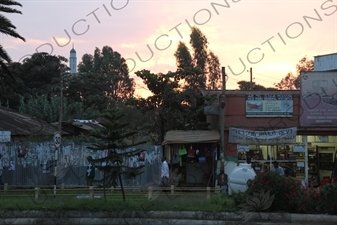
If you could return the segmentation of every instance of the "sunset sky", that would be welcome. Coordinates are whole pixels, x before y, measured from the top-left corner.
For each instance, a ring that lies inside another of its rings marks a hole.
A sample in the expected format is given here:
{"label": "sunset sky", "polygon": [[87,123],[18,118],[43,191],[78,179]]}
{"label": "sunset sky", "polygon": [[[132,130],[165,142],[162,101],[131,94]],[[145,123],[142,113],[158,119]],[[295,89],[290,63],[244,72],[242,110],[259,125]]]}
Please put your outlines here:
{"label": "sunset sky", "polygon": [[[106,45],[110,46],[127,58],[131,76],[135,77],[134,72],[143,69],[165,73],[176,69],[175,59],[173,55],[179,41],[184,41],[189,45],[190,25],[198,27],[206,36],[209,42],[209,47],[219,58],[222,66],[226,66],[226,71],[229,76],[227,83],[227,89],[237,89],[237,82],[250,79],[248,70],[252,66],[254,81],[258,84],[271,88],[289,72],[295,73],[295,66],[302,57],[307,56],[311,59],[315,56],[333,53],[337,53],[337,0],[239,0],[217,1],[147,0],[116,0],[104,1],[90,0],[86,1],[74,0],[27,0],[19,1],[24,7],[14,7],[22,11],[22,15],[16,14],[6,15],[17,28],[17,32],[26,38],[26,42],[2,34],[0,41],[14,61],[19,61],[24,57],[38,51],[68,57],[73,43],[77,52],[77,62],[79,63],[83,54],[88,53],[93,54],[95,47],[101,48]],[[137,94],[144,96],[148,95],[141,80],[137,79]],[[70,35],[71,41],[67,36],[66,32]],[[153,56],[148,47],[153,51]],[[240,62],[240,57],[245,66]]]}

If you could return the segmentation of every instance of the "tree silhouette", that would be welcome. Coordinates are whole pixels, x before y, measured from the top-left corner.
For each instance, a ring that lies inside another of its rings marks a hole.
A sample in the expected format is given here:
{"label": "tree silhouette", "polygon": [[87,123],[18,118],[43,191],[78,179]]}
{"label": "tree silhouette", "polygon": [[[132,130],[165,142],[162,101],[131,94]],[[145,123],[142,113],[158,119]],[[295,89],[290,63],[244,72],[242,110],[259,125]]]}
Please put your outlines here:
{"label": "tree silhouette", "polygon": [[118,181],[122,191],[123,199],[125,202],[125,193],[123,185],[123,178],[130,179],[135,177],[142,173],[143,166],[134,167],[126,165],[126,161],[131,157],[139,155],[143,150],[135,147],[145,142],[140,142],[136,143],[128,141],[128,138],[136,134],[138,132],[127,129],[129,123],[125,123],[121,122],[124,115],[118,109],[112,109],[104,112],[102,116],[106,122],[102,122],[103,127],[99,130],[93,132],[91,136],[95,138],[95,141],[87,148],[97,151],[108,151],[105,157],[94,159],[95,166],[104,173],[103,179],[102,179],[104,191],[104,196],[106,201],[106,196],[105,187],[118,186]]}
{"label": "tree silhouette", "polygon": [[314,62],[313,60],[309,60],[307,56],[305,56],[300,60],[298,64],[296,64],[296,75],[290,72],[278,83],[274,83],[275,87],[281,90],[299,90],[300,88],[300,76],[301,72],[308,71],[313,71],[314,69]]}
{"label": "tree silhouette", "polygon": [[[15,38],[18,38],[24,41],[26,40],[15,31],[16,27],[12,24],[13,23],[2,14],[5,13],[15,13],[22,14],[21,11],[11,8],[11,6],[23,6],[18,2],[10,0],[0,0],[0,33],[5,34],[11,36]],[[4,75],[5,74],[14,80],[16,80],[14,75],[9,71],[7,67],[7,63],[11,63],[12,61],[6,51],[0,43],[0,68],[4,71]]]}

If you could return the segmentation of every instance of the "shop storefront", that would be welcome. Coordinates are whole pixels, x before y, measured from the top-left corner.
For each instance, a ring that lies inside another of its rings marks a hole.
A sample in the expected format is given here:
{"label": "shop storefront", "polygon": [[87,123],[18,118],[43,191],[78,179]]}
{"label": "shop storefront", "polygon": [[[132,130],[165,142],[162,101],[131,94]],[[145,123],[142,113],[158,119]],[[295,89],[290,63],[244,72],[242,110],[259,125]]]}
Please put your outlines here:
{"label": "shop storefront", "polygon": [[163,144],[164,148],[164,155],[166,156],[170,169],[170,173],[173,177],[177,172],[179,175],[179,183],[175,186],[214,186],[215,178],[214,180],[215,163],[219,155],[219,149],[220,137],[219,132],[215,130],[197,131],[191,131],[176,130],[172,131],[168,131],[165,136]]}
{"label": "shop storefront", "polygon": [[[273,161],[278,161],[280,165],[284,168],[285,174],[287,176],[293,177],[299,180],[307,181],[308,184],[316,187],[322,185],[327,182],[331,182],[337,172],[335,167],[336,163],[337,136],[308,136],[296,135],[296,142],[284,144],[270,145],[265,145],[261,144],[257,145],[238,145],[238,163],[250,161],[253,168],[257,174],[268,171]],[[304,144],[306,138],[307,140],[307,145]]]}
{"label": "shop storefront", "polygon": [[[293,177],[314,186],[318,186],[331,181],[337,174],[336,168],[337,128],[337,94],[337,72],[307,72],[301,76],[301,91],[294,90],[278,91],[226,91],[225,99],[224,140],[225,171],[228,175],[240,162],[250,162],[256,173],[264,172],[269,169],[275,159],[284,168],[287,176]],[[212,128],[217,127],[220,131],[222,126],[219,122],[219,114],[215,109],[210,113],[206,113]],[[275,135],[279,131],[291,131],[291,137],[283,137]],[[220,96],[221,91],[206,91],[202,94]],[[233,139],[233,129],[237,130],[236,134],[245,133],[244,137]],[[217,100],[212,107],[219,107]]]}

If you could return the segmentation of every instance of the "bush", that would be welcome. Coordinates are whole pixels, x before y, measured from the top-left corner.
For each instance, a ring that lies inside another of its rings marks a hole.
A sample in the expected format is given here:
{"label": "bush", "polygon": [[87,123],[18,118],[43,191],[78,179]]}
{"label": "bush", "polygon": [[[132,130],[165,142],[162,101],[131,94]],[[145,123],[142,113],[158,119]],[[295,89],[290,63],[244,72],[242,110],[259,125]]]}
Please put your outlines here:
{"label": "bush", "polygon": [[233,192],[231,196],[232,197],[234,202],[236,206],[240,206],[239,205],[246,202],[246,200],[247,194],[244,192],[238,191],[240,192]]}
{"label": "bush", "polygon": [[335,184],[328,184],[324,186],[323,187],[320,192],[321,200],[319,207],[320,212],[325,213],[331,214],[333,215],[337,215],[337,183],[333,183]]}
{"label": "bush", "polygon": [[275,211],[298,212],[298,205],[300,201],[303,197],[303,190],[300,182],[294,179],[289,177],[281,176],[276,172],[271,171],[266,173],[258,174],[254,179],[247,182],[248,188],[246,191],[246,194],[252,196],[256,193],[260,193],[263,191],[270,191],[270,195],[275,195],[274,200],[269,210],[271,211]]}

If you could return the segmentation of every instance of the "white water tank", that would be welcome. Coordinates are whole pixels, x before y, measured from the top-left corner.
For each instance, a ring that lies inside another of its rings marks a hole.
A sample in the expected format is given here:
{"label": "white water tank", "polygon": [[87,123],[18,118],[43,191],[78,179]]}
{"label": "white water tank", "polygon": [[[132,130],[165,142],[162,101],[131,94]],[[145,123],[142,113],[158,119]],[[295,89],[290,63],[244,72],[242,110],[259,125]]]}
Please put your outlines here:
{"label": "white water tank", "polygon": [[245,163],[241,163],[229,174],[228,179],[228,194],[232,194],[233,192],[237,192],[241,191],[242,192],[246,191],[247,187],[247,181],[250,179],[254,179],[256,175],[255,171],[253,169],[250,164]]}

